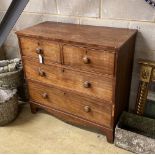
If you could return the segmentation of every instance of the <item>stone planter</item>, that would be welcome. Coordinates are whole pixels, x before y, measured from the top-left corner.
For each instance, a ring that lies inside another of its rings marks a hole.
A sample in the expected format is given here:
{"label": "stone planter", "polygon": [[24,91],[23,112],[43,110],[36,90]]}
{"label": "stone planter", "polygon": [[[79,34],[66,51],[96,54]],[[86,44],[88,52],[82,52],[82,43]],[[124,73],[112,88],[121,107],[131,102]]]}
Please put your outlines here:
{"label": "stone planter", "polygon": [[3,126],[7,124],[16,118],[16,117],[18,113],[18,99],[17,90],[15,89],[13,90],[0,90],[0,126]]}
{"label": "stone planter", "polygon": [[23,69],[19,69],[16,71],[4,73],[1,73],[0,76],[0,89],[14,89],[22,85],[23,84],[23,80],[22,76],[23,78],[22,73],[23,75],[22,70]]}
{"label": "stone planter", "polygon": [[130,151],[136,153],[155,153],[155,119],[152,119],[144,117],[129,113],[125,112],[121,115],[121,116],[119,121],[116,127],[115,132],[115,145],[122,148]]}

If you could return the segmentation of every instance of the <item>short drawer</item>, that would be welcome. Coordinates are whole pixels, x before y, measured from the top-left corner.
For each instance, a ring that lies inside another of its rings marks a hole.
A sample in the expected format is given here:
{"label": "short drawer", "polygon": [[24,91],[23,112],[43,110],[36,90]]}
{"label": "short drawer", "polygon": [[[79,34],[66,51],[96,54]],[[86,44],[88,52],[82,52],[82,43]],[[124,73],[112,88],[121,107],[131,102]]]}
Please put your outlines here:
{"label": "short drawer", "polygon": [[21,48],[23,57],[24,56],[30,57],[32,58],[36,58],[39,63],[39,54],[43,60],[43,63],[48,64],[55,63],[59,63],[61,62],[60,55],[60,48],[58,43],[57,42],[53,42],[48,40],[44,40],[32,38],[22,37],[20,39]]}
{"label": "short drawer", "polygon": [[111,105],[104,103],[105,102],[101,103],[90,99],[91,98],[86,98],[70,92],[60,90],[53,87],[49,87],[44,85],[38,84],[34,82],[30,81],[28,81],[28,87],[30,98],[30,100],[52,108],[54,108],[80,117],[99,124],[109,127],[111,126],[111,109],[112,111]]}
{"label": "short drawer", "polygon": [[112,102],[113,100],[113,90],[114,82],[113,78],[108,77],[99,75],[88,74],[80,72],[77,72],[73,70],[67,69],[64,68],[51,65],[50,66],[46,65],[42,65],[34,61],[32,62],[26,59],[24,59],[24,66],[25,70],[26,78],[36,80],[50,85],[54,85],[62,88],[69,89],[73,91],[75,91],[79,93],[83,93],[84,95],[88,95],[92,97],[94,97],[107,101]]}
{"label": "short drawer", "polygon": [[65,65],[71,66],[81,69],[79,70],[84,70],[101,73],[110,75],[114,75],[115,61],[115,53],[111,51],[112,52],[107,51],[91,49],[81,48],[76,46],[64,45],[63,48],[63,60]]}

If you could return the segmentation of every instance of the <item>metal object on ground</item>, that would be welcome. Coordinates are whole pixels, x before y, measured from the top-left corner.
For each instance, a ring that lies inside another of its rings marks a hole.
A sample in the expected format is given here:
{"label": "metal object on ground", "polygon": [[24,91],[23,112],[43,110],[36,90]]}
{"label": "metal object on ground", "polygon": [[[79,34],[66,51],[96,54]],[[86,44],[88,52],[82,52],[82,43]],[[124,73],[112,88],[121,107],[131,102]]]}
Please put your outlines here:
{"label": "metal object on ground", "polygon": [[130,151],[136,153],[155,153],[155,120],[153,119],[148,118],[125,112],[121,115],[121,116],[119,121],[116,127],[115,132],[115,145],[122,148]]}
{"label": "metal object on ground", "polygon": [[9,8],[2,21],[0,25],[0,47],[1,47],[3,43],[9,34],[11,30],[20,16],[22,12],[26,6],[29,1],[30,0],[12,0],[12,2]]}
{"label": "metal object on ground", "polygon": [[143,115],[144,114],[144,110],[147,99],[148,94],[149,84],[154,81],[155,81],[155,62],[149,61],[140,60],[139,63],[141,65],[140,74],[140,80],[138,93],[137,97],[136,106],[136,114],[141,115]]}
{"label": "metal object on ground", "polygon": [[13,90],[0,90],[0,126],[6,125],[7,124],[15,119],[18,113],[18,101],[17,90],[15,89]]}

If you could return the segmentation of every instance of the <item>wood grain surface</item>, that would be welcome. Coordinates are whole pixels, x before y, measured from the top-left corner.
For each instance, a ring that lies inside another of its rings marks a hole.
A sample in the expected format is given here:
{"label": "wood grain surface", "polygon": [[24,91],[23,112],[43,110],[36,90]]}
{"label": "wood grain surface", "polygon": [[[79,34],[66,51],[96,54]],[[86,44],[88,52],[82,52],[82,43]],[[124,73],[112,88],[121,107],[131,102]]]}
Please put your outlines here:
{"label": "wood grain surface", "polygon": [[[113,85],[114,79],[108,77],[100,76],[91,76],[91,74],[87,74],[59,67],[55,66],[52,66],[44,65],[37,63],[34,59],[33,62],[32,62],[26,59],[23,59],[23,61],[25,68],[25,74],[27,79],[31,79],[45,83],[50,85],[54,85],[59,87],[75,91],[84,94],[82,95],[87,95],[102,99],[103,100],[107,101],[112,102],[113,92]],[[90,87],[89,85],[87,89],[84,85],[86,81],[90,83]],[[39,72],[40,71],[44,72],[45,75],[40,77]]]}
{"label": "wood grain surface", "polygon": [[22,51],[22,55],[25,56],[27,56],[31,58],[35,58],[38,59],[39,55],[39,54],[37,50],[40,50],[40,55],[43,57],[45,65],[46,64],[57,63],[61,63],[60,56],[60,47],[58,43],[56,42],[51,41],[47,40],[40,40],[33,38],[21,37],[20,39]]}
{"label": "wood grain surface", "polygon": [[78,68],[82,70],[86,70],[92,72],[92,71],[94,72],[101,73],[105,74],[114,75],[115,61],[115,53],[111,51],[98,50],[85,48],[81,48],[76,46],[65,45],[64,47],[63,45],[63,51],[64,65],[66,65]]}
{"label": "wood grain surface", "polygon": [[28,81],[28,85],[30,97],[31,100],[47,106],[67,112],[71,114],[76,115],[78,116],[105,126],[111,127],[111,105],[105,102],[106,103],[97,103],[89,98],[82,97],[73,93],[68,93],[70,92],[60,90],[53,87],[48,87],[44,85],[41,85],[35,82]]}
{"label": "wood grain surface", "polygon": [[[29,100],[32,112],[36,113],[38,108],[41,108],[49,112],[53,115],[67,122],[84,127],[89,127],[101,130],[107,137],[108,142],[113,142],[114,138],[114,131],[120,115],[123,111],[128,109],[133,60],[136,36],[137,31],[133,30],[116,28],[100,27],[84,25],[67,24],[52,22],[45,22],[17,32],[23,62],[25,77],[28,85],[29,95],[30,96]],[[43,61],[39,62],[41,57]]]}
{"label": "wood grain surface", "polygon": [[136,31],[136,30],[125,29],[104,27],[83,25],[70,24],[53,22],[45,22],[34,26],[17,32],[18,36],[19,35],[31,37],[36,37],[40,39],[42,38],[51,40],[55,40],[61,42],[68,43],[72,43],[91,46],[101,47],[111,49],[118,49],[131,37],[135,35]]}

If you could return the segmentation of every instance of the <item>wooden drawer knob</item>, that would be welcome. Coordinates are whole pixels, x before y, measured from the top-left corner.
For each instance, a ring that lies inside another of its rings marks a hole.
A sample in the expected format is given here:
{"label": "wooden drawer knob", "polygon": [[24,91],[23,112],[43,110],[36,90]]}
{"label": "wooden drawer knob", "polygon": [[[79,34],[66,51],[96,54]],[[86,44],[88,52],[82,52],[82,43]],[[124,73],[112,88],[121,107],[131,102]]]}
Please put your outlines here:
{"label": "wooden drawer knob", "polygon": [[37,48],[36,49],[36,53],[39,54],[43,54],[43,49],[39,47]]}
{"label": "wooden drawer knob", "polygon": [[91,83],[89,81],[85,81],[83,84],[84,88],[90,88],[91,87]]}
{"label": "wooden drawer knob", "polygon": [[90,59],[86,56],[84,57],[83,58],[83,63],[85,64],[89,64],[90,63]]}
{"label": "wooden drawer knob", "polygon": [[39,76],[45,77],[43,76],[46,76],[46,73],[42,70],[40,68],[38,72]]}
{"label": "wooden drawer knob", "polygon": [[84,109],[85,112],[90,112],[91,110],[92,109],[88,106],[85,106]]}
{"label": "wooden drawer knob", "polygon": [[43,93],[42,96],[45,100],[46,99],[48,98],[48,94],[47,93]]}

